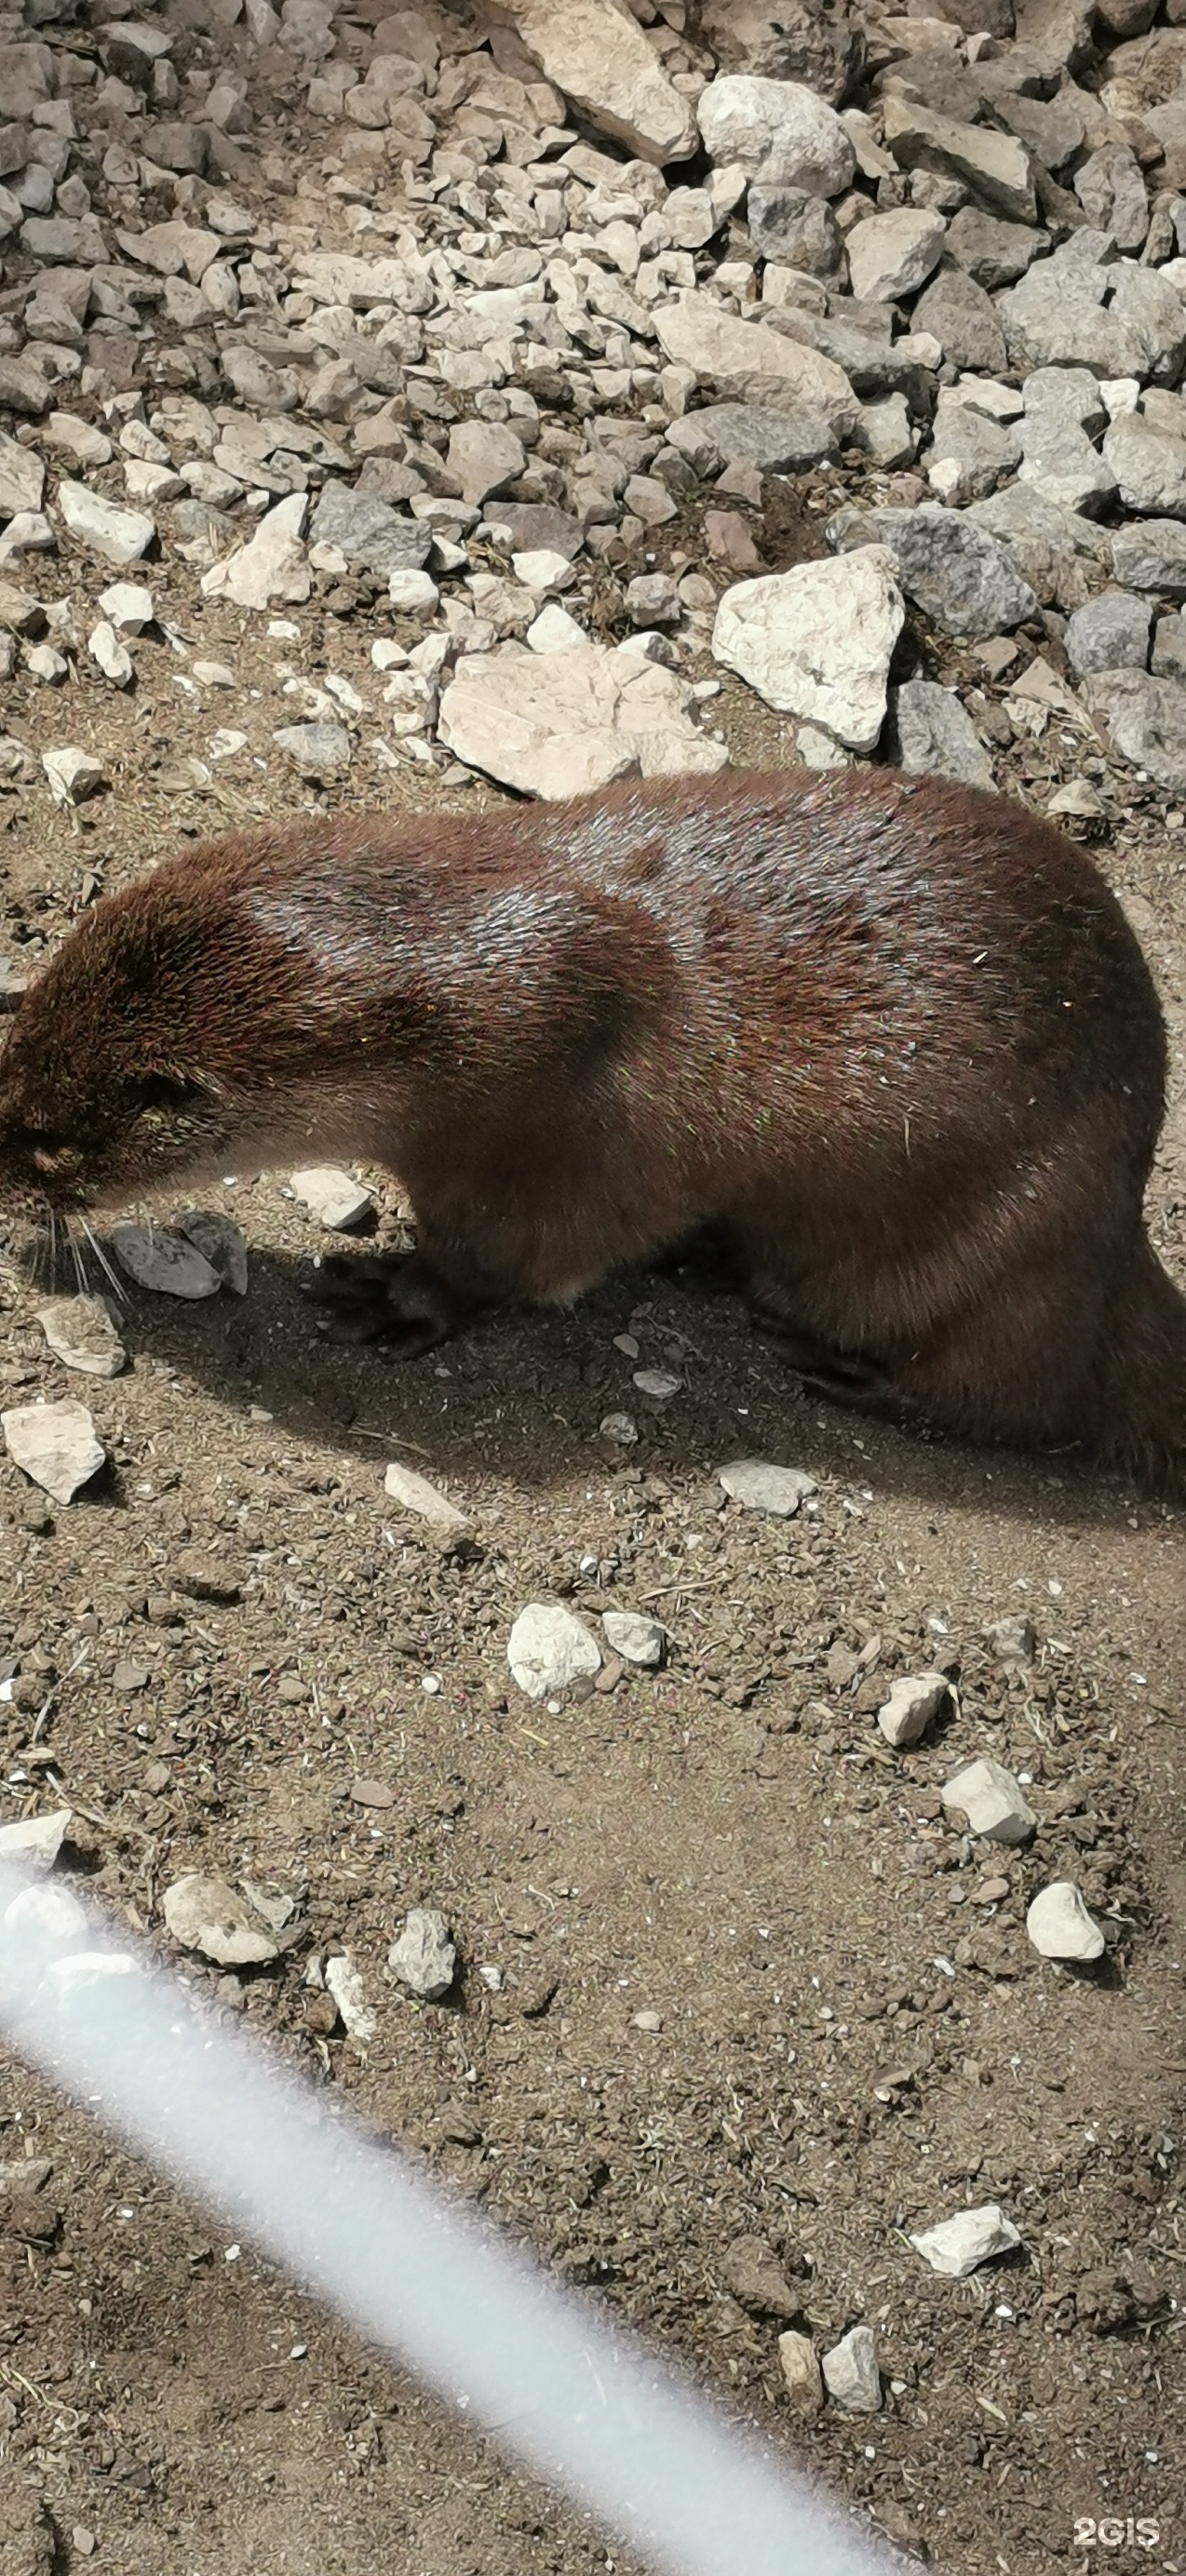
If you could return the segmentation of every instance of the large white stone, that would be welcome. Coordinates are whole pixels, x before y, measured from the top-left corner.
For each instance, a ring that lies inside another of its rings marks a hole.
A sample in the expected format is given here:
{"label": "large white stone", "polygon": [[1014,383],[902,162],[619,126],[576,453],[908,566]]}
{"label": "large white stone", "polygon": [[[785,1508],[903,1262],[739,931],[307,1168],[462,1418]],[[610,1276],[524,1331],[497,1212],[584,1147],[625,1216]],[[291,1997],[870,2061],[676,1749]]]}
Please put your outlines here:
{"label": "large white stone", "polygon": [[835,197],[850,186],[856,164],[852,143],[837,111],[800,82],[772,80],[743,74],[725,74],[708,83],[697,103],[697,115],[705,148],[713,163],[739,165],[750,179],[760,177],[764,184],[798,188],[813,196]]}
{"label": "large white stone", "polygon": [[889,550],[872,546],[735,585],[724,594],[718,609],[712,642],[714,658],[744,679],[773,708],[821,728],[850,750],[868,753],[875,747],[885,717],[889,667],[906,612]]}
{"label": "large white stone", "polygon": [[498,14],[510,19],[547,78],[601,131],[627,144],[635,154],[658,164],[691,157],[697,146],[696,122],[688,102],[674,88],[659,59],[624,0],[499,0]]}
{"label": "large white stone", "polygon": [[930,2229],[910,2236],[909,2242],[921,2253],[933,2271],[954,2278],[963,2278],[984,2263],[1020,2245],[1020,2233],[996,2204],[986,2204],[960,2212]]}
{"label": "large white stone", "polygon": [[635,653],[589,644],[539,653],[510,642],[492,654],[466,656],[440,701],[439,738],[459,759],[523,792],[552,800],[595,789],[628,774],[652,776],[715,771],[728,761],[725,747],[700,731],[693,720],[690,687],[673,673]]}
{"label": "large white stone", "polygon": [[224,598],[242,608],[262,611],[277,600],[299,603],[308,598],[313,582],[305,546],[300,543],[308,506],[306,494],[291,494],[264,516],[250,541],[216,563],[203,575],[201,589],[208,598]]}
{"label": "large white stone", "polygon": [[156,534],[155,522],[148,514],[119,507],[82,484],[68,479],[59,483],[56,502],[67,530],[76,541],[104,560],[118,566],[128,565],[143,556]]}
{"label": "large white stone", "polygon": [[970,1832],[1010,1845],[1018,1845],[1028,1840],[1036,1828],[1037,1818],[1028,1805],[1015,1777],[998,1763],[985,1757],[967,1764],[945,1784],[940,1794],[945,1809],[965,1816]]}
{"label": "large white stone", "polygon": [[858,2323],[823,2357],[822,2371],[829,2395],[845,2411],[867,2413],[879,2411],[881,2404],[881,2387],[875,2335],[870,2327]]}
{"label": "large white stone", "polygon": [[9,1455],[28,1477],[61,1505],[68,1505],[78,1491],[93,1478],[104,1463],[105,1453],[89,1410],[73,1400],[62,1400],[47,1404],[22,1406],[0,1413],[0,1421]]}
{"label": "large white stone", "polygon": [[1090,1962],[1101,1956],[1105,1946],[1103,1930],[1090,1913],[1078,1888],[1070,1881],[1053,1882],[1037,1894],[1026,1912],[1026,1930],[1030,1941],[1043,1957]]}
{"label": "large white stone", "polygon": [[786,1468],[764,1460],[744,1459],[731,1462],[719,1470],[719,1481],[726,1494],[744,1508],[760,1510],[779,1517],[792,1517],[803,1503],[818,1490],[816,1480],[806,1471]]}
{"label": "large white stone", "polygon": [[602,1654],[593,1636],[576,1615],[561,1604],[528,1604],[513,1624],[507,1646],[508,1663],[517,1684],[530,1699],[540,1700],[571,1685],[577,1678],[594,1676],[601,1668]]}
{"label": "large white stone", "polygon": [[906,207],[873,215],[855,225],[846,237],[852,294],[863,301],[890,302],[919,288],[936,268],[941,255],[946,228],[941,217],[933,211]]}

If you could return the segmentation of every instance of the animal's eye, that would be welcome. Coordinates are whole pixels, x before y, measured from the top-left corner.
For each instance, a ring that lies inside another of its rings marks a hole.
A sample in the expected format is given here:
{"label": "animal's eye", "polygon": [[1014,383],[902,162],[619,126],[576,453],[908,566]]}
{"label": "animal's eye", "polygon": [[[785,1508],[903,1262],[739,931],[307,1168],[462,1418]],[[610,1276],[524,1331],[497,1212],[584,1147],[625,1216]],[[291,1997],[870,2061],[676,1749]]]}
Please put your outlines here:
{"label": "animal's eye", "polygon": [[146,1077],[140,1086],[140,1109],[180,1109],[194,1106],[201,1096],[198,1087],[183,1080],[163,1073],[155,1073]]}

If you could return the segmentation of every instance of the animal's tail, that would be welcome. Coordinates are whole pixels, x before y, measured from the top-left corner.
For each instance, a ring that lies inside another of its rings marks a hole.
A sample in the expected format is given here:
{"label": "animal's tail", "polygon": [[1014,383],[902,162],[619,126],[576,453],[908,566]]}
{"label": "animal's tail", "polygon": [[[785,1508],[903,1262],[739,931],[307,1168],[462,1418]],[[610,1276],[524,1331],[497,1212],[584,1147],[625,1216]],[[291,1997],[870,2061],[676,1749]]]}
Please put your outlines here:
{"label": "animal's tail", "polygon": [[1144,1487],[1186,1500],[1186,1299],[1162,1266],[1143,1232],[1129,1269],[1120,1282],[1112,1302],[1102,1348],[1098,1448],[1102,1460],[1127,1470]]}

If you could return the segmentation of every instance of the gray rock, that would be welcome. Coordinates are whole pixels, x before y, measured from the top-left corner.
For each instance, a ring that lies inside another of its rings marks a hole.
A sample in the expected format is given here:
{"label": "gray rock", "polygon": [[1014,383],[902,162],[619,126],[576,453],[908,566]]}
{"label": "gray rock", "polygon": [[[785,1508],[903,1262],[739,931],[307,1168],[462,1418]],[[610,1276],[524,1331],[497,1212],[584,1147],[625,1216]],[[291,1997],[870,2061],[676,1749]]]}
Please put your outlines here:
{"label": "gray rock", "polygon": [[105,1453],[89,1410],[75,1401],[65,1400],[21,1406],[0,1413],[0,1423],[8,1452],[21,1471],[62,1506],[68,1505],[78,1491],[92,1480],[105,1463]]}
{"label": "gray rock", "polygon": [[[861,72],[865,58],[865,41],[857,10],[846,0],[768,0],[701,0],[699,15],[701,35],[723,70],[742,71],[775,79],[801,81],[833,103],[840,104]],[[983,8],[992,8],[995,0],[980,0]]]}
{"label": "gray rock", "polygon": [[747,75],[725,74],[708,83],[697,101],[697,117],[708,158],[718,165],[737,164],[747,175],[768,185],[800,188],[826,198],[838,196],[851,184],[855,166],[852,144],[838,114],[806,86],[794,81],[771,81]]}
{"label": "gray rock", "polygon": [[1093,515],[1101,513],[1115,497],[1118,482],[1110,459],[1099,456],[1083,429],[1070,420],[1045,414],[1022,423],[1020,480],[1032,485],[1046,499],[1064,510]]}
{"label": "gray rock", "polygon": [[35,450],[24,446],[17,440],[0,433],[0,519],[15,517],[19,513],[40,511],[45,481],[45,466]]}
{"label": "gray rock", "polygon": [[[923,460],[935,486],[942,489],[946,499],[964,502],[985,497],[1016,472],[1022,457],[1022,439],[1014,425],[999,423],[941,388],[933,421],[931,443]],[[945,468],[942,484],[934,468]]]}
{"label": "gray rock", "polygon": [[223,1212],[192,1209],[180,1212],[176,1220],[177,1229],[196,1249],[215,1272],[222,1286],[236,1296],[246,1295],[248,1287],[248,1265],[247,1244],[241,1228]]}
{"label": "gray rock", "polygon": [[736,672],[772,707],[825,731],[846,747],[867,752],[874,747],[884,721],[890,659],[904,620],[904,606],[889,552],[875,543],[829,560],[801,563],[792,569],[733,585],[720,600],[712,641],[714,659]]}
{"label": "gray rock", "polygon": [[930,502],[908,510],[842,511],[828,526],[829,541],[845,549],[872,543],[887,545],[894,557],[902,589],[944,630],[957,635],[984,636],[1011,629],[1033,614],[1038,602],[1031,587],[1019,577],[1005,549],[973,520]]}
{"label": "gray rock", "polygon": [[833,431],[843,432],[855,422],[857,406],[852,385],[840,366],[806,342],[791,338],[762,319],[751,323],[728,313],[708,293],[686,290],[671,304],[657,308],[654,328],[665,358],[692,369],[697,376],[715,383],[724,401],[765,404],[816,415]]}
{"label": "gray rock", "polygon": [[39,419],[50,406],[51,398],[50,383],[29,358],[22,356],[0,355],[0,408],[34,420]]}
{"label": "gray rock", "polygon": [[38,1311],[37,1319],[50,1349],[63,1365],[78,1372],[102,1378],[116,1377],[126,1364],[126,1354],[106,1306],[98,1297],[80,1295],[53,1300]]}
{"label": "gray rock", "polygon": [[879,468],[887,471],[910,464],[915,456],[918,441],[905,396],[901,392],[888,395],[880,401],[862,404],[856,436]]}
{"label": "gray rock", "polygon": [[948,255],[984,289],[990,291],[1009,287],[1024,275],[1034,259],[1049,249],[1049,235],[1027,225],[1003,221],[972,205],[958,210],[948,228],[946,247]]}
{"label": "gray rock", "polygon": [[372,572],[386,581],[393,572],[425,567],[432,550],[433,538],[431,525],[396,510],[390,503],[333,479],[326,483],[314,510],[309,531],[310,543],[337,548],[352,570]]}
{"label": "gray rock", "polygon": [[1103,455],[1125,508],[1142,513],[1186,517],[1186,411],[1182,411],[1182,433],[1175,434],[1135,412],[1120,415],[1110,424],[1103,441]]}
{"label": "gray rock", "polygon": [[1177,796],[1186,792],[1186,686],[1175,680],[1130,668],[1099,673],[1085,683],[1084,696],[1094,723],[1108,736],[1117,752]]}
{"label": "gray rock", "polygon": [[345,727],[333,722],[310,722],[281,728],[274,731],[272,738],[278,748],[293,764],[302,776],[314,781],[341,777],[348,769],[353,755],[350,737]]}
{"label": "gray rock", "polygon": [[891,94],[884,101],[884,143],[900,168],[911,169],[920,166],[939,171],[967,185],[991,212],[1012,223],[1033,223],[1036,213],[1034,186],[1028,155],[1017,138],[984,126],[962,123]]}
{"label": "gray rock", "polygon": [[806,275],[832,279],[838,275],[844,263],[844,240],[826,198],[800,189],[770,186],[754,181],[748,192],[746,214],[753,247],[765,260],[782,263]]}
{"label": "gray rock", "polygon": [[218,1293],[221,1283],[217,1270],[185,1235],[166,1229],[126,1221],[111,1228],[110,1241],[121,1267],[138,1285],[154,1293],[199,1301]]}
{"label": "gray rock", "polygon": [[762,1511],[783,1518],[794,1516],[803,1502],[818,1491],[816,1480],[804,1471],[785,1468],[763,1460],[745,1459],[731,1462],[719,1470],[719,1481],[726,1494],[744,1508]]}
{"label": "gray rock", "polygon": [[578,1679],[595,1676],[602,1664],[601,1651],[588,1628],[564,1605],[530,1604],[519,1614],[511,1629],[507,1650],[508,1662],[518,1687],[531,1699],[540,1700],[570,1687]]}
{"label": "gray rock", "polygon": [[1163,592],[1186,599],[1186,526],[1176,519],[1150,519],[1117,528],[1111,535],[1112,565],[1116,580],[1124,587]]}
{"label": "gray rock", "polygon": [[954,779],[968,786],[991,790],[994,784],[991,763],[971,718],[955,692],[933,682],[918,679],[903,683],[891,696],[891,707],[898,765],[908,772]]}
{"label": "gray rock", "polygon": [[823,2376],[829,2395],[846,2412],[871,2413],[879,2411],[882,2401],[876,2341],[872,2328],[857,2324],[832,2349],[824,2354],[822,2364]]}
{"label": "gray rock", "polygon": [[670,424],[668,442],[693,460],[699,451],[706,460],[696,470],[715,473],[720,464],[750,463],[763,473],[793,473],[835,451],[836,440],[822,416],[775,409],[757,404],[715,404],[687,414]]}
{"label": "gray rock", "polygon": [[688,157],[697,149],[696,124],[687,101],[673,86],[644,33],[628,12],[622,13],[607,0],[519,0],[515,0],[511,13],[515,30],[548,79],[603,132],[626,144],[639,157],[661,165]]}
{"label": "gray rock", "polygon": [[1127,145],[1111,143],[1093,152],[1075,171],[1072,184],[1090,224],[1112,235],[1121,251],[1138,251],[1145,240],[1149,224],[1149,210],[1143,173],[1134,152]]}
{"label": "gray rock", "polygon": [[388,1951],[388,1967],[411,1992],[426,2001],[437,2002],[446,1997],[456,1976],[456,1948],[449,1936],[448,1919],[439,1909],[418,1907],[409,1910],[401,1932]]}
{"label": "gray rock", "polygon": [[[0,1827],[0,1863],[7,1865],[23,1862],[46,1873],[54,1866],[73,1813],[69,1808],[61,1808],[45,1814],[29,1816]],[[26,2558],[23,2563],[30,2576],[50,2576],[53,2561],[39,2552],[35,2557]],[[44,2536],[52,2549],[54,2532],[47,2526]],[[15,2175],[19,2176],[27,2167],[15,2163]],[[14,2176],[14,2163],[9,2163],[8,2174]]]}
{"label": "gray rock", "polygon": [[466,503],[481,503],[523,475],[527,459],[521,442],[512,430],[501,424],[472,420],[456,424],[450,434],[447,462],[450,473],[458,477]]}
{"label": "gray rock", "polygon": [[993,1653],[1004,1663],[1032,1665],[1036,1657],[1037,1637],[1033,1623],[1023,1615],[1011,1614],[988,1625],[985,1630],[985,1640]]}
{"label": "gray rock", "polygon": [[944,1810],[966,1818],[968,1831],[1012,1847],[1028,1841],[1037,1827],[1037,1818],[1028,1805],[1016,1778],[1000,1764],[990,1759],[977,1759],[962,1767],[941,1789]]}
{"label": "gray rock", "polygon": [[[1180,612],[1160,618],[1154,634],[1151,667],[1156,676],[1186,683],[1186,618]],[[1125,658],[1122,654],[1116,658],[1122,664]]]}
{"label": "gray rock", "polygon": [[996,376],[1008,365],[1004,332],[991,299],[982,286],[960,266],[945,268],[929,285],[912,310],[912,329],[931,332],[940,344],[945,359],[958,368]]}
{"label": "gray rock", "polygon": [[945,232],[943,218],[934,211],[906,207],[873,215],[855,225],[845,237],[853,295],[861,301],[891,302],[918,289],[933,272],[941,256]]}
{"label": "gray rock", "polygon": [[1054,602],[1069,611],[1083,604],[1089,589],[1079,558],[1086,556],[1110,572],[1112,559],[1110,534],[1096,523],[1047,500],[1034,485],[1018,482],[969,507],[968,517],[1000,541],[1021,577],[1029,583],[1042,604]]}
{"label": "gray rock", "polygon": [[1144,670],[1148,664],[1151,609],[1147,600],[1124,591],[1107,591],[1092,598],[1070,616],[1063,642],[1072,670],[1081,678],[1123,667]]}
{"label": "gray rock", "polygon": [[57,505],[68,532],[76,542],[114,565],[126,565],[141,558],[156,538],[155,522],[145,513],[121,508],[81,484],[66,478],[58,484]]}

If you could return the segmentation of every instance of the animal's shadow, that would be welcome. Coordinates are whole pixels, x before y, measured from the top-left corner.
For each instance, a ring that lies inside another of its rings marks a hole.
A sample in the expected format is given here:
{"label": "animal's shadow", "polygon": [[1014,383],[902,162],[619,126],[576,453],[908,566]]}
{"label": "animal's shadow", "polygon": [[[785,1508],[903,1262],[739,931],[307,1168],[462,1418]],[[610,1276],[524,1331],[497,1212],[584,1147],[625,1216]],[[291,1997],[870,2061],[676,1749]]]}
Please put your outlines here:
{"label": "animal's shadow", "polygon": [[[249,1293],[190,1304],[127,1287],[123,1331],[131,1353],[154,1357],[200,1385],[241,1419],[253,1407],[271,1416],[278,1432],[382,1464],[390,1457],[447,1480],[497,1477],[537,1493],[577,1475],[621,1467],[670,1477],[712,1476],[727,1459],[756,1454],[839,1482],[860,1508],[861,1488],[937,1513],[1112,1532],[1130,1525],[1135,1510],[1132,1486],[1064,1456],[1026,1456],[902,1430],[806,1390],[773,1346],[755,1331],[739,1298],[707,1283],[704,1261],[618,1272],[570,1308],[517,1308],[486,1318],[456,1340],[415,1361],[331,1343],[318,1328],[319,1309],[307,1294],[313,1265],[288,1251],[251,1247]],[[634,1371],[657,1367],[680,1379],[679,1391],[664,1402],[635,1387]],[[631,1417],[639,1438],[625,1447],[600,1430],[607,1416]],[[633,1326],[637,1358],[614,1346]],[[1140,1496],[1136,1505],[1144,1522],[1162,1508]]]}

